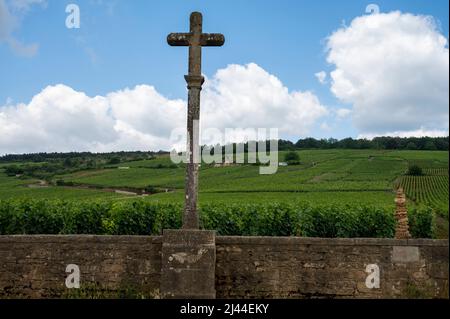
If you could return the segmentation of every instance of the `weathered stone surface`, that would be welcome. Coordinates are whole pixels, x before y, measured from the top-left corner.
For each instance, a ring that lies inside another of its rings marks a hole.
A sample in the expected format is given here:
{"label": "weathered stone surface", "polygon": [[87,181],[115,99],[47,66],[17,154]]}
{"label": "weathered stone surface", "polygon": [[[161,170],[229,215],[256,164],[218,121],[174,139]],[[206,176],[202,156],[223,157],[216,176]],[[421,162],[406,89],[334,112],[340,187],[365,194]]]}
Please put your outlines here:
{"label": "weathered stone surface", "polygon": [[216,236],[214,231],[180,230],[163,230],[163,238],[162,242],[165,244],[186,246],[199,244],[204,245],[215,245],[215,240]]}
{"label": "weathered stone surface", "polygon": [[[65,288],[66,267],[70,262],[79,265],[81,273],[81,290],[89,290],[98,297],[136,297],[159,298],[162,290],[179,298],[212,298],[215,289],[217,298],[411,298],[448,298],[449,259],[448,240],[400,239],[336,239],[285,237],[214,237],[214,232],[182,231],[165,231],[163,244],[163,237],[128,236],[0,236],[0,298],[56,298],[70,296],[74,290]],[[368,274],[365,267],[370,264],[378,265],[380,272],[380,288],[368,288],[365,283]],[[138,295],[126,295],[129,290],[138,292]],[[89,297],[85,293],[80,297]]]}
{"label": "weathered stone surface", "polygon": [[[280,237],[228,237],[218,236],[216,240],[216,282],[217,298],[396,298],[423,297],[448,298],[448,241],[442,240],[410,239],[339,239]],[[365,283],[367,277],[366,268],[367,264],[376,264],[380,271],[380,288],[368,288]],[[393,258],[394,246],[396,251],[396,262]]]}
{"label": "weathered stone surface", "polygon": [[190,298],[215,298],[215,266],[216,262],[215,239],[215,231],[193,230],[184,230],[165,230],[163,234],[162,257],[161,288],[161,294],[163,298],[173,298],[177,299]]}
{"label": "weathered stone surface", "polygon": [[392,253],[392,261],[395,263],[401,263],[418,262],[420,258],[419,247],[411,246],[393,246]]}
{"label": "weathered stone surface", "polygon": [[[129,236],[92,236],[88,235],[74,236],[0,236],[0,298],[57,298],[72,295],[76,289],[69,289],[65,287],[66,271],[66,265],[75,264],[80,267],[80,284],[85,297],[89,297],[90,293],[97,295],[106,291],[138,291],[146,297],[158,297],[160,285],[161,259],[161,237]],[[108,294],[112,297],[119,296]]]}

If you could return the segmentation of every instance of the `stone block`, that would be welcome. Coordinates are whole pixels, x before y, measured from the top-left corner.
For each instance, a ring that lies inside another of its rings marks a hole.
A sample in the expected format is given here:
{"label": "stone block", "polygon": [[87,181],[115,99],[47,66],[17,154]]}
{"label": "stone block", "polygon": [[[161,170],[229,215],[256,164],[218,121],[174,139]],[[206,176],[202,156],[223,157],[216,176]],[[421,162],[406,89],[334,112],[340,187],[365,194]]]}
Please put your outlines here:
{"label": "stone block", "polygon": [[193,230],[181,230],[164,230],[163,234],[162,255],[161,286],[161,292],[162,298],[173,299],[211,299],[215,298],[215,265],[216,261],[215,240],[215,231]]}
{"label": "stone block", "polygon": [[413,246],[393,246],[392,251],[392,262],[397,263],[403,263],[418,262],[420,258],[420,256],[419,247]]}

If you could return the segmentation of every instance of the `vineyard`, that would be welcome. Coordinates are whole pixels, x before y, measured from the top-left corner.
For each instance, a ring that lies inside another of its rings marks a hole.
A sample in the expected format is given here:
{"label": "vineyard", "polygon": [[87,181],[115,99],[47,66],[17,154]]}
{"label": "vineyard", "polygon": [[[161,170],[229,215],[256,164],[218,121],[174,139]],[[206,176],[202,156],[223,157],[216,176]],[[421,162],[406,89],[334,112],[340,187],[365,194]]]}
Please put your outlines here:
{"label": "vineyard", "polygon": [[[299,202],[288,203],[236,204],[218,203],[200,205],[199,210],[201,228],[216,230],[219,235],[262,236],[296,236],[333,238],[338,237],[350,238],[373,237],[393,238],[395,228],[395,219],[391,209],[362,205],[322,205]],[[133,202],[125,201],[114,202],[110,201],[93,200],[81,202],[71,201],[25,199],[27,200],[0,200],[0,235],[11,234],[89,234],[112,235],[160,235],[164,229],[180,229],[183,205],[175,203],[155,203],[139,200]],[[433,212],[428,208],[411,209],[409,213],[411,235],[417,238],[433,238]]]}
{"label": "vineyard", "polygon": [[[218,167],[204,164],[200,167],[199,186],[199,205],[215,205],[216,214],[226,214],[226,207],[243,207],[249,205],[270,205],[283,204],[312,207],[326,206],[340,208],[343,214],[352,207],[372,207],[388,212],[394,212],[394,189],[401,185],[406,192],[408,210],[430,208],[437,217],[439,237],[448,237],[448,196],[449,192],[448,163],[448,152],[438,151],[411,151],[325,149],[297,151],[301,161],[295,165],[280,166],[274,175],[259,175],[259,166],[244,164]],[[76,202],[102,200],[114,203],[134,203],[138,201],[162,205],[171,204],[182,205],[184,200],[184,164],[173,164],[168,155],[158,155],[153,158],[122,162],[114,164],[110,163],[104,167],[87,169],[74,167],[73,172],[55,175],[50,179],[44,180],[30,176],[23,175],[8,176],[6,172],[8,165],[47,165],[47,163],[1,163],[0,168],[0,200],[63,200]],[[423,172],[422,176],[406,176],[409,165],[419,165]],[[279,160],[284,161],[287,152],[279,152]],[[336,210],[325,209],[324,211],[334,215]],[[345,223],[352,224],[351,218],[346,218]],[[321,214],[317,213],[314,218],[320,218]]]}
{"label": "vineyard", "polygon": [[408,198],[418,204],[425,204],[439,208],[444,209],[448,206],[449,186],[449,181],[448,170],[444,169],[427,169],[424,176],[404,176],[400,178],[398,185],[403,187]]}

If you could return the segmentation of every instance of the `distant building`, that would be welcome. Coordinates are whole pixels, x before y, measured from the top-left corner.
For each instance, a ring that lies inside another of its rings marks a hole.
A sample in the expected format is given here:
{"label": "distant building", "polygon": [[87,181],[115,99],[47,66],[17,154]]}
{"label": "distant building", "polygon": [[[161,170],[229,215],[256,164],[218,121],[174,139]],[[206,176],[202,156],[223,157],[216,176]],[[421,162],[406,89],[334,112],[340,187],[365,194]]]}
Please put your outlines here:
{"label": "distant building", "polygon": [[288,163],[284,162],[279,162],[279,166],[288,166]]}
{"label": "distant building", "polygon": [[124,170],[129,169],[131,168],[129,167],[118,167],[118,169]]}
{"label": "distant building", "polygon": [[215,162],[214,167],[223,167],[236,166],[236,164],[230,161],[226,161],[223,163],[216,163]]}

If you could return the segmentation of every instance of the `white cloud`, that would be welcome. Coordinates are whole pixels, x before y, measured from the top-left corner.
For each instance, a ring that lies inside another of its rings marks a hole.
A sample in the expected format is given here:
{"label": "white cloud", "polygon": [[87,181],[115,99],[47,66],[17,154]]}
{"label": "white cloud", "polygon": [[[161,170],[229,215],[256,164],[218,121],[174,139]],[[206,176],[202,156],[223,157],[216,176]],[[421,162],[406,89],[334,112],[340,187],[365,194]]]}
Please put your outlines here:
{"label": "white cloud", "polygon": [[27,57],[32,57],[38,52],[38,44],[26,44],[16,38],[13,34],[19,27],[24,16],[30,9],[33,4],[39,4],[44,6],[48,3],[44,0],[9,0],[11,1],[0,0],[0,44],[3,42],[9,45],[12,50],[19,55]]}
{"label": "white cloud", "polygon": [[448,41],[438,30],[432,17],[392,12],[385,14],[373,14],[355,18],[349,27],[345,26],[333,33],[328,39],[328,54],[327,61],[335,66],[335,70],[331,72],[332,85],[331,90],[342,101],[353,105],[352,116],[355,127],[364,135],[383,135],[391,132],[401,134],[412,134],[416,132],[448,132],[449,108],[449,58]]}
{"label": "white cloud", "polygon": [[269,128],[274,127],[278,128],[281,134],[305,135],[318,119],[327,114],[327,110],[320,102],[316,95],[308,91],[303,92],[297,91],[289,92],[288,88],[284,86],[280,80],[254,63],[243,66],[239,65],[230,65],[226,68],[219,70],[211,80],[207,82],[203,91],[202,116],[208,126],[216,127],[221,129],[238,127],[245,128],[249,127],[256,128]]}
{"label": "white cloud", "polygon": [[57,85],[48,87],[34,97],[29,104],[20,104],[12,106],[5,106],[0,109],[0,153],[13,152],[62,151],[94,149],[99,144],[111,142],[118,136],[114,128],[115,121],[108,115],[109,107],[107,99],[103,97],[97,97],[91,98],[64,85]]}
{"label": "white cloud", "polygon": [[326,84],[327,82],[327,73],[325,71],[321,71],[316,73],[315,74],[315,75],[318,80],[321,84]]}
{"label": "white cloud", "polygon": [[[385,136],[398,137],[443,137],[448,136],[448,131],[442,130],[426,130],[423,128],[419,128],[418,130],[410,131],[403,131],[387,132],[384,134]],[[372,139],[375,137],[380,136],[377,134],[361,134],[357,137],[360,138]]]}
{"label": "white cloud", "polygon": [[351,109],[341,108],[335,111],[336,114],[338,119],[343,119],[348,117],[352,112],[352,110]]}
{"label": "white cloud", "polygon": [[[110,93],[105,96],[90,97],[62,84],[45,88],[27,104],[6,105],[0,108],[0,154],[46,151],[76,151],[146,150],[171,149],[173,144],[170,139],[172,130],[178,128],[184,129],[186,122],[186,101],[178,99],[169,99],[161,95],[154,87],[147,85],[139,85],[132,89],[126,89]],[[306,135],[314,124],[323,116],[327,114],[327,110],[311,92],[290,92],[278,79],[255,64],[242,65],[231,65],[218,71],[211,80],[206,81],[202,95],[201,120],[203,128],[214,127],[224,132],[226,128],[278,128],[281,134]]]}

